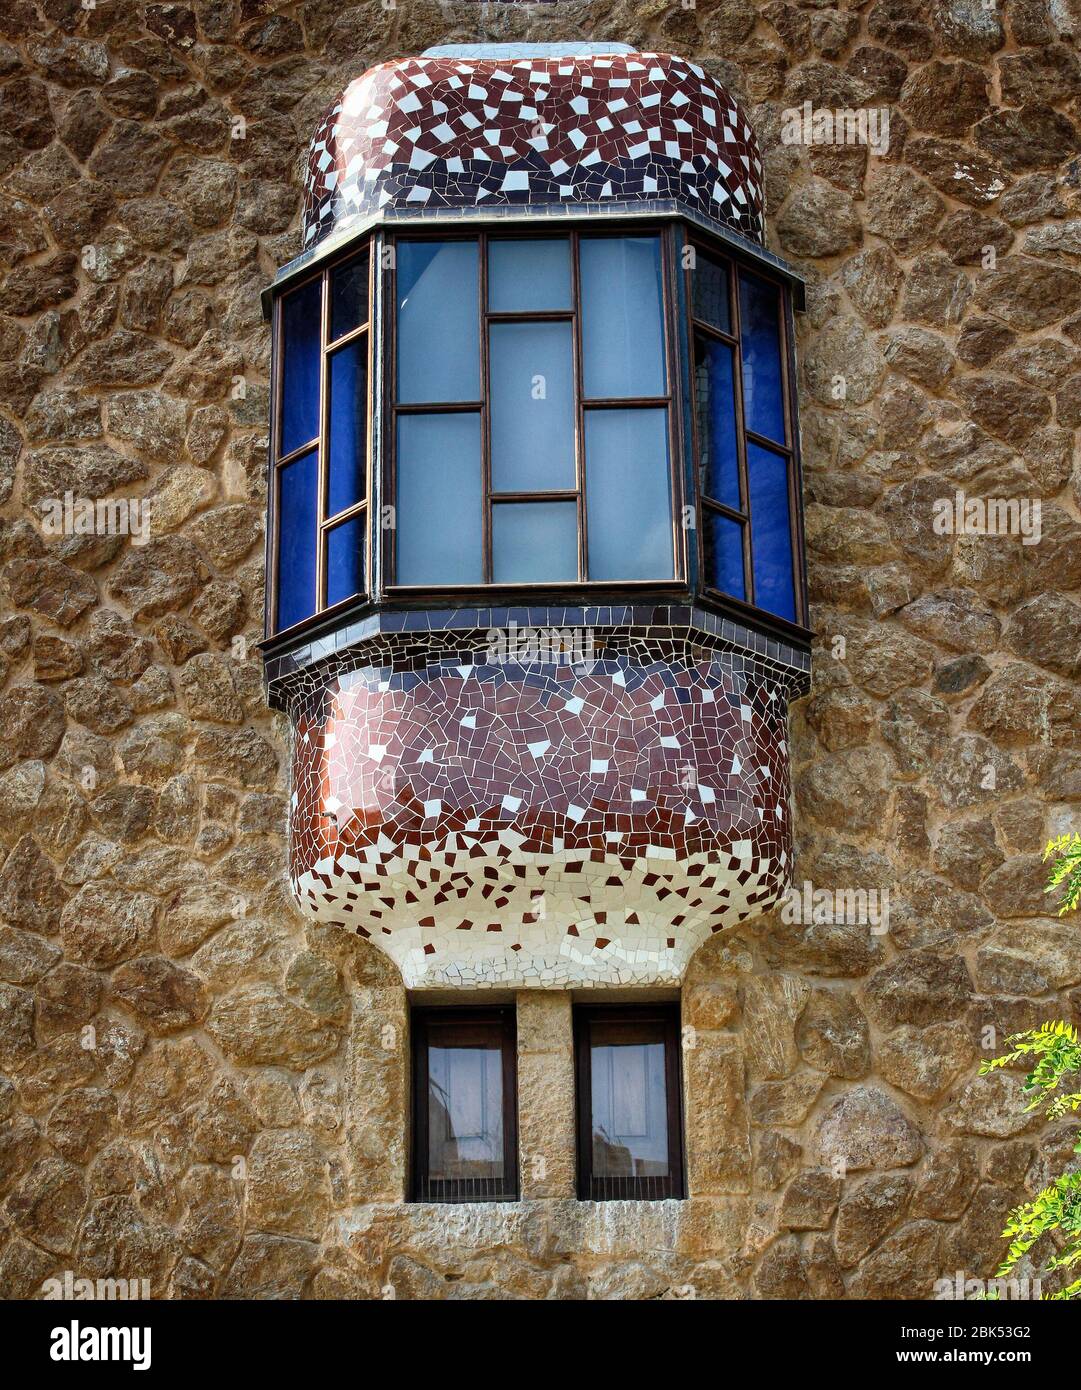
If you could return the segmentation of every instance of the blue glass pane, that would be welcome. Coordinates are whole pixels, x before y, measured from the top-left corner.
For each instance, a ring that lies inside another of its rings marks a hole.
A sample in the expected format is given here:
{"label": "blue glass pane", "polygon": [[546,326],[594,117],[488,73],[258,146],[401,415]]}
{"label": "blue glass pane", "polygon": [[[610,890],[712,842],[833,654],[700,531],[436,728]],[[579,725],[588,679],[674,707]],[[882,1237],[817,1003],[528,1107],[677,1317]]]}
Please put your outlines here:
{"label": "blue glass pane", "polygon": [[492,484],[494,492],[573,489],[575,485],[572,331],[569,321],[533,323],[493,323],[490,329],[491,436]]}
{"label": "blue glass pane", "polygon": [[589,580],[671,579],[673,574],[672,510],[667,439],[667,410],[648,409],[602,409],[586,411],[585,426]]}
{"label": "blue glass pane", "polygon": [[785,442],[780,325],[780,300],[777,288],[756,276],[740,273],[739,282],[745,423],[748,429],[779,442]]}
{"label": "blue glass pane", "polygon": [[695,346],[695,397],[701,485],[704,494],[736,510],[741,510],[735,417],[733,351],[729,346],[699,334]]}
{"label": "blue glass pane", "polygon": [[792,565],[787,462],[784,457],[749,442],[748,447],[748,473],[751,508],[751,531],[755,606],[795,622],[795,598]]}
{"label": "blue glass pane", "polygon": [[716,260],[697,247],[693,247],[695,258],[691,271],[691,289],[692,311],[694,317],[724,332],[731,332],[730,308],[729,269],[727,262]]}
{"label": "blue glass pane", "polygon": [[593,399],[665,395],[665,378],[660,241],[655,237],[583,237],[580,243],[584,390],[586,398]]}
{"label": "blue glass pane", "polygon": [[345,599],[364,591],[364,553],[366,516],[362,513],[327,532],[327,605],[331,606]]}
{"label": "blue glass pane", "polygon": [[703,508],[702,523],[702,557],[703,583],[742,600],[746,597],[744,577],[742,527],[740,523],[711,510]]}
{"label": "blue glass pane", "polygon": [[493,580],[497,583],[550,582],[577,579],[577,503],[570,501],[494,504],[493,509]]}
{"label": "blue glass pane", "polygon": [[479,413],[465,412],[400,416],[398,421],[397,582],[404,585],[482,583],[482,514]]}
{"label": "blue glass pane", "polygon": [[317,453],[314,449],[279,471],[278,522],[279,547],[277,583],[277,629],[282,630],[312,615],[316,608],[316,550],[318,471]]}
{"label": "blue glass pane", "polygon": [[315,438],[318,433],[318,419],[321,321],[321,281],[317,278],[283,298],[282,305],[282,383],[280,456],[284,456]]}
{"label": "blue glass pane", "polygon": [[368,256],[365,254],[347,261],[332,272],[330,294],[331,342],[367,322],[368,317]]}
{"label": "blue glass pane", "polygon": [[363,499],[366,487],[367,335],[365,334],[329,357],[329,401],[328,484],[327,519]]}
{"label": "blue glass pane", "polygon": [[397,242],[398,358],[398,401],[405,403],[478,401],[480,396],[479,359],[479,282],[477,242],[473,241],[436,242],[401,241]]}
{"label": "blue glass pane", "polygon": [[489,307],[494,312],[539,311],[569,309],[571,305],[571,273],[569,244],[566,239],[532,239],[528,240],[497,240],[489,243],[488,278]]}

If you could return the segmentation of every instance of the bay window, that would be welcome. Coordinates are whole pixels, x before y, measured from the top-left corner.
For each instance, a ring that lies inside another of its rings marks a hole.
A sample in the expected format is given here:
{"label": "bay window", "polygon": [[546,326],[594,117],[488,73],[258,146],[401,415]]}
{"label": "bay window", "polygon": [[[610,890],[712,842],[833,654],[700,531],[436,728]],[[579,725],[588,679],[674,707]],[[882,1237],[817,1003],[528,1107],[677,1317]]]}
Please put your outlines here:
{"label": "bay window", "polygon": [[421,596],[501,589],[656,591],[714,603],[739,617],[805,626],[797,435],[790,368],[789,285],[777,267],[680,228],[615,226],[611,229],[382,231],[373,242],[290,279],[276,299],[269,603],[271,632],[289,630],[326,611],[369,602],[415,604]]}

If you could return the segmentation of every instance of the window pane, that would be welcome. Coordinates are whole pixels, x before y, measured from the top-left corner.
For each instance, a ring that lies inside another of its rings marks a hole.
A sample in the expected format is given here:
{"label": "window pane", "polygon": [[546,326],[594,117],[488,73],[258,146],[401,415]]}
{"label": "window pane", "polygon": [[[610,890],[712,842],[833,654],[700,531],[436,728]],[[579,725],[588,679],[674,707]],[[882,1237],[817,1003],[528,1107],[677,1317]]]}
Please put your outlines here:
{"label": "window pane", "polygon": [[722,343],[698,334],[695,345],[695,394],[701,486],[704,494],[736,510],[741,510],[735,415],[733,349]]}
{"label": "window pane", "polygon": [[494,504],[493,509],[493,581],[499,583],[550,582],[577,579],[577,503],[570,501]]}
{"label": "window pane", "polygon": [[397,241],[398,357],[398,401],[407,403],[475,401],[479,399],[478,254],[476,241]]}
{"label": "window pane", "polygon": [[366,253],[341,265],[331,274],[330,336],[332,341],[351,331],[367,321],[368,315],[368,257]]}
{"label": "window pane", "polygon": [[533,240],[497,240],[489,243],[489,309],[494,312],[508,312],[569,309],[571,305],[571,274],[569,244],[566,239],[537,239]]}
{"label": "window pane", "polygon": [[785,442],[780,325],[780,299],[777,287],[755,276],[741,273],[739,279],[744,405],[745,422],[748,429],[779,442]]}
{"label": "window pane", "polygon": [[492,488],[498,492],[575,488],[572,332],[570,323],[550,323],[495,323],[490,330]]}
{"label": "window pane", "polygon": [[592,1157],[594,1178],[625,1178],[666,1177],[669,1173],[668,1116],[664,1039],[659,1027],[643,1025],[636,1027],[594,1024],[591,1031]]}
{"label": "window pane", "polygon": [[580,243],[584,392],[591,399],[665,395],[665,378],[660,242],[657,237],[583,237]]}
{"label": "window pane", "polygon": [[401,416],[398,423],[397,488],[397,583],[402,584],[455,584],[483,582],[481,516],[480,421],[477,412]]}
{"label": "window pane", "polygon": [[585,431],[589,569],[590,580],[670,579],[673,574],[672,506],[667,443],[667,411],[663,409],[599,409],[586,412]]}
{"label": "window pane", "polygon": [[284,297],[282,304],[282,346],[281,457],[315,438],[318,433],[318,403],[321,342],[321,280],[317,278]]}
{"label": "window pane", "polygon": [[327,519],[364,498],[366,487],[367,334],[329,357],[330,380]]}
{"label": "window pane", "polygon": [[695,263],[691,273],[691,296],[693,316],[725,332],[731,332],[729,294],[729,268],[726,262],[716,260],[695,246]]}
{"label": "window pane", "polygon": [[327,605],[331,606],[341,601],[364,591],[364,554],[366,515],[362,513],[327,532]]}
{"label": "window pane", "polygon": [[748,471],[751,507],[751,529],[755,602],[756,606],[774,614],[795,621],[795,599],[792,567],[787,464],[785,457],[750,443],[748,447]]}
{"label": "window pane", "polygon": [[703,509],[702,522],[702,558],[703,580],[706,584],[741,600],[746,598],[744,571],[742,524],[709,509]]}
{"label": "window pane", "polygon": [[428,1178],[435,1181],[503,1177],[504,1161],[502,1054],[498,1045],[475,1044],[462,1046],[441,1046],[432,1041],[428,1050],[429,1087],[428,1106]]}
{"label": "window pane", "polygon": [[310,616],[316,609],[316,545],[318,472],[317,451],[312,450],[279,471],[278,525],[279,545],[277,587],[277,629],[282,630]]}

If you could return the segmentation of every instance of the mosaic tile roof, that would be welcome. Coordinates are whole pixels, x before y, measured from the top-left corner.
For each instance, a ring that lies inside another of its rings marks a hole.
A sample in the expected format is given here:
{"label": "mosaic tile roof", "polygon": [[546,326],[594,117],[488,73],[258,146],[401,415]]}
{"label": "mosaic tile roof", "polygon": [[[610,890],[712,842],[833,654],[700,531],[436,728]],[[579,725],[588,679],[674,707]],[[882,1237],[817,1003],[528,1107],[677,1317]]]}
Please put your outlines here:
{"label": "mosaic tile roof", "polygon": [[521,209],[589,209],[658,202],[675,203],[720,226],[761,242],[763,235],[762,165],[754,133],[737,103],[701,65],[669,54],[635,52],[622,45],[445,47],[373,67],[349,85],[322,118],[310,145],[305,183],[304,244],[308,250],[344,222],[395,212],[455,213]]}
{"label": "mosaic tile roof", "polygon": [[676,626],[580,630],[561,654],[542,629],[386,634],[291,676],[284,693],[294,731],[290,877],[301,908],[318,920],[351,929],[389,953],[410,987],[551,987],[678,982],[693,952],[714,932],[769,909],[786,889],[791,861],[787,703],[806,683],[804,672]]}

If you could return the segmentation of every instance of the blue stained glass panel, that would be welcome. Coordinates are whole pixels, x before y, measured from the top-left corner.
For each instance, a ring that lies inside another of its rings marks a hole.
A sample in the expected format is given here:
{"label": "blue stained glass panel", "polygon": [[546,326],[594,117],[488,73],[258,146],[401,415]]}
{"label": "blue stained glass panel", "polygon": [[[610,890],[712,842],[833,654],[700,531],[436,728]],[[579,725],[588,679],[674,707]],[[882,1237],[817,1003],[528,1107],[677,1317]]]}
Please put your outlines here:
{"label": "blue stained glass panel", "polygon": [[787,461],[783,456],[748,442],[748,476],[751,505],[751,538],[752,542],[755,606],[792,621],[796,621],[795,592],[793,573]]}
{"label": "blue stained glass panel", "polygon": [[319,427],[319,381],[321,346],[321,280],[317,278],[283,297],[282,304],[281,440],[279,456],[285,456],[316,437]]}
{"label": "blue stained glass panel", "polygon": [[329,356],[330,391],[329,417],[327,520],[364,498],[366,487],[367,334]]}
{"label": "blue stained glass panel", "polygon": [[780,296],[777,287],[759,277],[741,272],[739,278],[741,348],[742,352],[744,415],[746,428],[780,443],[786,442],[781,351]]}
{"label": "blue stained glass panel", "polygon": [[316,608],[316,557],[318,462],[317,451],[313,450],[279,470],[278,516],[277,520],[279,544],[277,582],[277,630],[282,630],[312,615]]}
{"label": "blue stained glass panel", "polygon": [[741,600],[746,598],[743,555],[742,524],[711,509],[703,509],[702,522],[702,556],[703,580],[708,585]]}
{"label": "blue stained glass panel", "polygon": [[699,334],[695,349],[695,398],[701,485],[705,495],[736,510],[741,509],[735,412],[733,351],[728,345]]}
{"label": "blue stained glass panel", "polygon": [[361,513],[327,532],[327,605],[331,606],[364,591],[364,556],[366,516]]}

